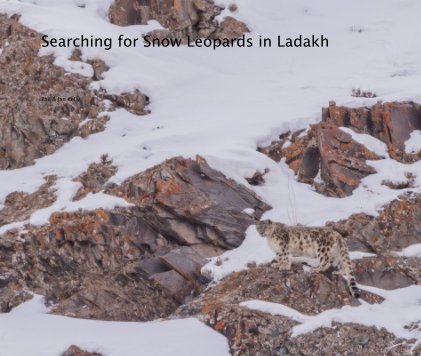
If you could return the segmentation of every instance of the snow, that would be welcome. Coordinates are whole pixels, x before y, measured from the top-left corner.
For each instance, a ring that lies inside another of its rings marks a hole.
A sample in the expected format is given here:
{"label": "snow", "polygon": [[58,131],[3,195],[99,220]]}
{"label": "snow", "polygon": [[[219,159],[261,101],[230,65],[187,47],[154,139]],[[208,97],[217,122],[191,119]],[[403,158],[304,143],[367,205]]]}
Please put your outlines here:
{"label": "snow", "polygon": [[74,344],[91,352],[96,351],[108,356],[130,356],[134,355],[169,356],[201,355],[206,356],[229,356],[229,348],[225,337],[193,318],[163,321],[145,322],[115,322],[86,320],[48,314],[48,309],[45,307],[41,296],[34,296],[33,299],[18,306],[9,313],[0,314],[0,342],[2,354],[10,356],[58,356],[70,346]]}
{"label": "snow", "polygon": [[414,244],[408,247],[403,249],[402,251],[397,253],[397,255],[405,257],[421,257],[421,243],[417,244]]}
{"label": "snow", "polygon": [[[322,196],[308,185],[298,182],[284,161],[278,164],[255,150],[258,145],[269,142],[288,130],[306,129],[308,125],[320,121],[320,109],[334,99],[337,104],[354,107],[373,104],[378,101],[411,100],[420,102],[419,85],[421,81],[419,38],[411,34],[420,32],[421,1],[415,0],[348,0],[344,1],[330,0],[242,0],[235,15],[252,29],[250,36],[256,41],[260,35],[269,37],[323,34],[329,38],[329,48],[312,49],[244,48],[207,49],[203,48],[119,48],[115,46],[118,36],[137,37],[160,26],[152,20],[147,26],[118,27],[109,23],[106,16],[111,0],[2,0],[0,4],[0,12],[21,13],[23,24],[52,37],[77,37],[81,34],[113,38],[114,46],[109,51],[99,48],[82,48],[82,60],[102,58],[111,69],[103,74],[104,79],[93,84],[93,88],[102,87],[114,94],[137,89],[151,97],[150,116],[135,116],[122,109],[107,113],[110,117],[105,130],[84,139],[76,137],[51,155],[38,159],[33,166],[0,172],[0,209],[8,193],[15,191],[33,192],[44,183],[43,177],[54,174],[59,178],[53,188],[57,190],[58,199],[51,207],[35,212],[28,221],[34,224],[45,224],[53,211],[105,208],[128,204],[122,200],[102,193],[92,194],[77,202],[71,202],[80,184],[72,180],[106,152],[118,168],[118,173],[110,180],[116,183],[174,156],[194,157],[197,153],[204,156],[212,167],[252,189],[274,208],[263,217],[290,224],[324,225],[327,220],[336,221],[358,212],[376,215],[383,206],[406,191],[421,192],[421,162],[402,164],[390,159],[383,145],[375,139],[343,129],[385,159],[369,162],[378,172],[366,177],[350,197],[340,199]],[[156,340],[152,355],[169,354],[162,339],[187,354],[202,354],[212,349],[212,354],[228,354],[226,342],[203,326],[193,319],[156,323],[111,323],[86,321],[47,315],[33,301],[8,314],[0,315],[0,345],[11,355],[58,353],[73,342],[90,348],[101,347],[101,351],[110,355],[134,355],[136,346],[147,349]],[[283,308],[275,310],[304,320],[295,330],[301,332],[337,319],[382,325],[399,335],[415,334],[402,329],[403,323],[420,315],[416,305],[416,294],[420,295],[419,285],[387,293],[387,301],[377,306],[363,306],[325,312],[324,316],[306,317]],[[218,280],[232,272],[246,268],[249,263],[267,263],[275,256],[253,227],[249,227],[243,245],[218,257],[204,267]],[[90,65],[68,60],[73,48],[42,48],[40,55],[55,54],[56,64],[71,72],[89,76],[93,73]],[[415,175],[414,188],[395,190],[381,184],[384,180],[404,181],[408,172]],[[270,170],[265,176],[266,185],[251,187],[244,178],[266,168]],[[351,97],[351,88],[369,88],[378,96],[374,99]],[[420,133],[416,131],[406,143],[406,151],[419,151]],[[1,227],[0,234],[7,229],[24,226],[24,221]],[[419,247],[412,246],[401,253],[419,254]],[[196,342],[202,344],[199,352],[193,353]],[[352,258],[365,258],[364,254],[352,254]],[[217,3],[230,4],[231,0],[218,0]],[[226,9],[220,18],[229,14]]]}
{"label": "snow", "polygon": [[348,323],[353,322],[369,326],[375,326],[379,328],[384,328],[393,333],[398,337],[406,338],[410,339],[415,338],[417,343],[421,343],[421,330],[417,329],[411,330],[404,328],[412,322],[418,322],[421,318],[420,298],[421,294],[421,286],[414,285],[412,286],[391,291],[387,291],[372,287],[365,286],[363,289],[380,295],[384,297],[385,301],[380,304],[370,304],[361,300],[361,305],[356,307],[346,306],[339,309],[330,309],[314,316],[305,315],[293,309],[281,304],[255,300],[248,301],[241,303],[242,306],[274,315],[282,315],[301,323],[293,328],[292,337],[296,337],[314,330],[321,327],[331,327],[333,322]]}
{"label": "snow", "polygon": [[[51,37],[77,37],[82,35],[114,39],[113,48],[108,51],[102,48],[82,48],[82,59],[102,58],[111,69],[104,74],[104,80],[94,83],[114,93],[139,89],[152,97],[151,114],[146,117],[136,117],[123,110],[110,113],[111,118],[105,131],[84,139],[76,138],[52,155],[39,159],[34,166],[16,170],[0,172],[0,182],[7,182],[0,187],[0,203],[10,192],[18,190],[32,192],[42,183],[42,176],[55,174],[68,184],[103,153],[108,153],[120,170],[111,180],[118,183],[130,176],[176,155],[191,157],[199,154],[205,157],[213,167],[242,183],[258,169],[269,168],[266,186],[253,188],[274,208],[266,216],[289,224],[322,225],[328,220],[339,220],[359,211],[374,215],[385,204],[402,193],[380,185],[382,179],[393,180],[403,176],[405,170],[421,172],[420,165],[397,166],[392,171],[388,162],[377,175],[371,176],[351,197],[343,199],[329,198],[319,195],[309,186],[298,182],[285,164],[276,164],[256,150],[256,146],[287,130],[303,129],[320,119],[320,109],[333,99],[340,105],[354,106],[371,104],[379,100],[420,99],[418,92],[421,74],[416,65],[421,59],[414,36],[402,36],[418,26],[417,14],[421,8],[421,4],[412,0],[402,2],[392,0],[387,7],[379,0],[373,0],[368,4],[363,0],[340,2],[329,0],[321,0],[316,4],[308,0],[292,1],[265,0],[260,2],[243,0],[235,16],[247,22],[252,31],[250,35],[256,44],[259,35],[271,37],[323,33],[330,41],[329,48],[299,49],[263,48],[226,48],[215,50],[204,48],[145,48],[141,47],[118,48],[116,40],[120,34],[134,38],[160,26],[154,21],[145,26],[118,27],[107,22],[106,14],[110,1],[86,0],[83,4],[70,0],[61,1],[47,0],[8,0],[0,3],[0,11],[22,13],[21,22]],[[68,61],[73,48],[41,48],[40,54],[56,54],[56,63],[69,71],[90,75],[92,68],[79,62]],[[355,98],[349,95],[352,87],[371,88],[379,96],[375,99]],[[72,197],[67,190],[59,190],[69,205]],[[96,203],[96,208],[106,204],[103,196]],[[401,76],[395,74],[406,70],[411,74]],[[362,32],[351,31],[352,28],[363,28]]]}
{"label": "snow", "polygon": [[421,151],[421,130],[416,130],[412,132],[411,131],[410,137],[405,143],[405,152],[409,154],[413,153],[415,154]]}
{"label": "snow", "polygon": [[341,130],[351,135],[353,139],[357,142],[363,145],[370,150],[379,156],[384,158],[389,157],[387,147],[385,143],[370,135],[358,133],[349,128],[344,127],[340,127]]}

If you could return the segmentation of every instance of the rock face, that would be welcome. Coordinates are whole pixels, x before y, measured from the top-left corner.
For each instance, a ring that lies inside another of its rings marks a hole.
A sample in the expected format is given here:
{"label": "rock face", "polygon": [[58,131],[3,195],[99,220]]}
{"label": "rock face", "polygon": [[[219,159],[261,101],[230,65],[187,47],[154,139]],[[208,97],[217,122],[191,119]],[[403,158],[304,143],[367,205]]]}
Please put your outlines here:
{"label": "rock face", "polygon": [[409,162],[417,160],[421,158],[421,152],[414,155],[409,155],[405,153],[404,146],[405,141],[409,139],[411,132],[415,130],[421,130],[421,105],[411,102],[390,102],[386,103],[379,103],[371,107],[365,107],[352,109],[345,107],[339,107],[333,104],[322,110],[322,120],[326,122],[330,122],[338,126],[343,126],[348,127],[359,133],[365,133],[373,136],[386,143],[390,156],[394,159],[405,162]]}
{"label": "rock face", "polygon": [[199,250],[201,244],[211,242],[216,246],[225,249],[238,247],[244,239],[244,230],[253,223],[253,218],[242,211],[247,208],[255,209],[257,218],[269,207],[260,201],[251,191],[231,180],[227,180],[221,173],[211,169],[203,158],[198,157],[194,160],[187,160],[180,158],[172,159],[161,165],[134,176],[118,187],[109,192],[123,198],[130,202],[142,207],[142,213],[153,229],[163,235],[169,236],[172,240],[182,245],[195,245]]}
{"label": "rock face", "polygon": [[259,149],[277,162],[284,158],[289,167],[295,171],[299,181],[314,185],[315,189],[322,194],[335,197],[345,197],[351,195],[353,191],[367,175],[375,173],[374,169],[366,164],[366,160],[374,160],[382,158],[352,139],[351,135],[342,131],[339,127],[348,127],[359,133],[366,133],[386,143],[391,157],[404,162],[410,162],[421,159],[421,152],[417,154],[405,154],[404,149],[404,143],[410,137],[410,133],[421,128],[421,105],[409,102],[393,103],[377,104],[370,108],[365,107],[353,109],[342,107],[338,107],[333,103],[322,110],[322,122],[311,126],[307,132],[285,133],[270,145]]}
{"label": "rock face", "polygon": [[348,236],[347,240],[350,248],[368,252],[383,254],[390,253],[394,251],[400,250],[412,244],[421,243],[421,196],[418,194],[403,195],[384,207],[377,217],[373,217],[365,214],[354,214],[345,220],[330,224],[334,229],[340,232],[343,236]]}
{"label": "rock face", "polygon": [[169,37],[185,39],[188,35],[192,39],[203,37],[224,38],[236,38],[249,31],[245,24],[231,17],[226,17],[220,25],[215,19],[224,8],[216,5],[212,0],[148,0],[144,1],[130,0],[115,0],[109,11],[109,17],[111,22],[121,26],[125,26],[139,24],[146,24],[150,20],[156,20],[164,27],[168,29],[167,31],[152,32],[153,37]]}
{"label": "rock face", "polygon": [[[103,99],[110,99],[117,106],[122,106],[137,114],[146,114],[145,106],[149,99],[141,93],[129,93],[118,96],[107,95],[104,90],[94,91],[89,88],[92,81],[101,79],[102,72],[107,70],[105,63],[99,60],[90,61],[94,74],[91,79],[77,74],[66,73],[62,68],[55,66],[53,56],[37,56],[41,43],[41,35],[19,24],[19,17],[15,15],[10,18],[5,15],[0,15],[0,46],[3,50],[0,59],[0,169],[11,169],[31,165],[35,159],[52,153],[70,139],[78,135],[84,137],[103,130],[108,117],[98,115],[105,110]],[[80,53],[74,53],[70,59],[80,61]],[[79,125],[87,118],[92,119],[83,125]]]}
{"label": "rock face", "polygon": [[[198,157],[194,160],[174,158],[129,179],[121,185],[109,188],[108,193],[118,195],[133,203],[132,207],[115,209],[111,211],[97,210],[92,212],[54,213],[50,219],[50,224],[40,227],[27,226],[19,235],[12,231],[0,236],[0,270],[12,281],[17,281],[17,291],[27,288],[47,296],[48,300],[55,303],[54,312],[71,316],[109,320],[151,320],[169,315],[178,305],[194,296],[203,289],[205,280],[200,273],[200,269],[209,257],[241,244],[248,226],[254,223],[253,218],[242,211],[247,208],[255,208],[257,218],[269,207],[258,199],[252,192],[209,167],[202,158]],[[97,172],[97,165],[89,169]],[[0,299],[5,290],[0,289]]]}
{"label": "rock face", "polygon": [[[353,189],[357,188],[362,178],[370,174],[376,173],[374,169],[366,164],[366,160],[373,160],[381,158],[351,138],[351,135],[342,131],[336,126],[330,123],[323,122],[312,126],[305,135],[299,133],[283,135],[279,141],[272,143],[270,146],[258,149],[278,162],[285,157],[287,164],[296,172],[299,181],[314,185],[317,191],[327,196],[344,197],[352,194]],[[291,143],[284,148],[283,147],[290,136]]]}

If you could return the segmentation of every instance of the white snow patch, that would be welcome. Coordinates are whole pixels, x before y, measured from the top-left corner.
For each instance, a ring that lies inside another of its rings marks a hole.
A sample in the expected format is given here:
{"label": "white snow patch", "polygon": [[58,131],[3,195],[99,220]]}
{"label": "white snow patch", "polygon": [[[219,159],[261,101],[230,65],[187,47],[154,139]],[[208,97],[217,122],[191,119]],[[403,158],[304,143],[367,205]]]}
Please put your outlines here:
{"label": "white snow patch", "polygon": [[202,267],[202,273],[212,276],[214,281],[218,281],[233,272],[246,269],[248,264],[251,263],[261,264],[270,262],[277,256],[271,249],[264,238],[259,235],[254,225],[247,230],[246,238],[238,248],[227,251],[220,256],[212,258],[206,265]]}
{"label": "white snow patch", "polygon": [[364,252],[358,251],[350,251],[349,253],[351,261],[352,260],[356,260],[365,258],[369,257],[373,257],[377,255],[376,254]]}
{"label": "white snow patch", "polygon": [[386,144],[378,139],[368,134],[364,134],[358,133],[349,128],[345,127],[340,127],[341,130],[351,135],[353,140],[365,146],[365,147],[379,156],[385,158],[389,156]]}
{"label": "white snow patch", "polygon": [[412,132],[411,133],[410,137],[405,143],[405,152],[409,154],[415,154],[421,151],[421,130],[416,130]]}
{"label": "white snow patch", "polygon": [[48,309],[44,306],[42,296],[34,296],[33,299],[18,306],[9,313],[0,314],[0,343],[3,354],[13,356],[58,356],[71,345],[77,345],[83,349],[99,352],[109,356],[131,356],[136,355],[173,356],[198,355],[209,356],[229,356],[229,349],[227,340],[220,334],[193,318],[165,321],[143,322],[115,322],[86,320],[48,314]]}
{"label": "white snow patch", "polygon": [[281,304],[274,303],[256,300],[253,300],[241,303],[242,306],[274,315],[283,315],[301,323],[293,328],[292,337],[311,332],[321,327],[331,327],[333,322],[347,323],[352,322],[369,326],[383,327],[396,335],[396,336],[409,339],[414,338],[421,342],[421,330],[416,329],[411,331],[404,327],[413,322],[417,322],[421,320],[421,310],[420,306],[421,290],[421,286],[414,285],[409,287],[390,291],[386,291],[371,287],[364,287],[363,289],[379,294],[385,297],[385,301],[380,304],[370,304],[361,300],[361,305],[357,307],[345,306],[339,309],[331,309],[314,316],[305,315],[294,309]]}
{"label": "white snow patch", "polygon": [[395,253],[400,256],[407,257],[421,257],[421,243],[417,244],[415,244],[405,248],[400,252]]}

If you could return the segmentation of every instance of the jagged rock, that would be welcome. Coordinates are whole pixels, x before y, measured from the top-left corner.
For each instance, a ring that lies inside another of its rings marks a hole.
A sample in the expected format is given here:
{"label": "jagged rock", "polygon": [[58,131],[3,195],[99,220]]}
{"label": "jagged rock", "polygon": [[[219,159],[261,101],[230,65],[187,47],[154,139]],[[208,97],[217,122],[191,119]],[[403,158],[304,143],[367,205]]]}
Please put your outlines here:
{"label": "jagged rock", "polygon": [[0,313],[8,312],[15,307],[24,302],[31,299],[32,295],[24,289],[21,283],[12,277],[2,275],[0,278]]}
{"label": "jagged rock", "polygon": [[[284,157],[286,163],[298,176],[299,181],[314,185],[317,191],[328,196],[343,197],[351,195],[353,190],[357,188],[362,178],[376,172],[373,168],[366,164],[366,160],[375,160],[381,158],[362,145],[353,140],[350,134],[344,132],[329,121],[310,126],[307,132],[300,131],[293,134],[287,133],[280,136],[279,141],[272,142],[268,147],[259,148],[259,150],[278,162]],[[321,180],[315,180],[319,174]]]}
{"label": "jagged rock", "polygon": [[144,108],[149,104],[149,97],[141,93],[137,89],[132,93],[123,93],[118,95],[114,95],[106,94],[104,97],[112,102],[115,106],[117,108],[121,107],[132,113],[136,115],[144,115],[150,113],[150,111]]}
{"label": "jagged rock", "polygon": [[[417,265],[417,261],[413,261],[402,258],[398,258],[390,256],[380,256],[378,257],[366,258],[356,261],[354,271],[358,282],[364,285],[368,285],[387,290],[402,288],[418,283],[421,278],[421,266]],[[414,266],[410,265],[414,262]]]}
{"label": "jagged rock", "polygon": [[245,178],[250,185],[252,185],[256,186],[261,185],[265,183],[264,175],[268,173],[270,171],[267,169],[266,168],[262,174],[260,171],[256,171],[253,175],[252,177],[247,177]]}
{"label": "jagged rock", "polygon": [[105,154],[99,163],[93,163],[89,166],[87,170],[73,180],[80,182],[82,186],[73,198],[74,202],[83,198],[89,193],[96,193],[102,190],[110,178],[117,172],[117,168],[112,165],[112,161],[108,159]]}
{"label": "jagged rock", "polygon": [[[332,101],[327,108],[322,109],[322,123],[311,125],[307,132],[300,131],[293,133],[288,132],[281,135],[278,139],[266,147],[259,147],[258,150],[278,162],[283,158],[289,166],[298,176],[299,181],[313,185],[317,191],[327,196],[342,197],[349,196],[365,176],[376,172],[373,168],[366,164],[366,160],[375,160],[381,158],[362,145],[354,141],[350,135],[340,130],[339,127],[348,127],[359,133],[365,133],[379,139],[387,144],[390,156],[403,162],[411,162],[421,159],[421,151],[417,154],[406,154],[404,150],[404,143],[410,136],[410,132],[421,129],[421,105],[410,102],[377,104],[370,108],[366,107],[356,108],[339,107]],[[405,184],[410,184],[409,178]]]}
{"label": "jagged rock", "polygon": [[251,32],[250,31],[247,26],[242,22],[230,16],[226,16],[221,23],[218,28],[213,35],[213,38],[221,39],[235,39],[241,37],[245,33]]}
{"label": "jagged rock", "polygon": [[[138,92],[123,94],[119,96],[106,94],[104,90],[90,90],[91,80],[100,80],[107,67],[103,61],[99,59],[89,61],[93,66],[94,78],[89,78],[76,74],[66,73],[62,68],[54,66],[54,56],[37,56],[41,43],[41,35],[21,25],[17,15],[9,17],[0,14],[0,47],[2,51],[0,59],[0,169],[14,169],[32,164],[35,159],[51,153],[75,136],[86,136],[103,130],[109,117],[99,114],[105,111],[104,98],[115,102],[114,106],[123,107],[139,115],[146,114],[145,106],[148,102],[147,97]],[[74,60],[80,60],[80,52],[75,51],[70,58]]]}
{"label": "jagged rock", "polygon": [[8,17],[0,14],[0,46],[4,49],[0,59],[0,113],[0,169],[18,168],[32,163],[34,159],[53,152],[77,133],[79,125],[89,114],[90,109],[96,106],[100,107],[101,103],[93,91],[89,90],[90,80],[79,75],[72,74],[66,75],[63,69],[53,65],[54,60],[53,56],[38,57],[38,52],[41,43],[40,35],[19,24],[19,16]]}
{"label": "jagged rock", "polygon": [[187,160],[178,157],[130,178],[119,187],[111,190],[111,193],[123,198],[130,202],[142,207],[142,212],[153,229],[161,234],[182,245],[194,245],[202,243],[208,243],[227,249],[239,246],[245,237],[244,232],[247,227],[255,222],[252,217],[242,211],[247,208],[255,209],[255,217],[259,217],[269,207],[258,199],[250,190],[232,180],[228,180],[219,172],[209,167],[204,159],[198,156],[195,160]]}
{"label": "jagged rock", "polygon": [[[177,157],[130,178],[118,186],[109,188],[108,192],[125,198],[135,206],[107,211],[100,209],[89,212],[55,212],[50,218],[50,223],[41,227],[27,226],[19,233],[11,231],[0,237],[0,271],[10,271],[10,276],[19,282],[22,289],[26,287],[47,297],[55,305],[53,311],[64,315],[111,320],[150,320],[167,316],[182,302],[195,296],[203,290],[206,281],[200,274],[200,269],[209,257],[241,244],[248,226],[254,223],[254,219],[242,210],[254,207],[256,219],[268,208],[255,194],[209,167],[203,158],[198,157],[194,160]],[[104,157],[102,163],[93,165],[79,178],[88,187],[92,180],[92,189],[97,189],[99,180],[104,183],[103,168],[108,172],[112,164]]]}
{"label": "jagged rock", "polygon": [[6,196],[4,203],[4,207],[0,210],[0,227],[7,224],[20,221],[27,220],[36,210],[45,208],[53,204],[57,198],[52,187],[56,180],[56,176],[46,176],[44,184],[40,186],[38,190],[31,194],[23,192],[13,192]]}
{"label": "jagged rock", "polygon": [[[336,126],[324,123],[322,123],[318,126],[317,135],[318,150],[320,158],[320,169],[321,177],[323,182],[315,185],[316,189],[321,193],[328,196],[334,196],[343,197],[351,195],[353,190],[357,188],[362,179],[368,175],[376,172],[372,167],[367,165],[364,161],[379,159],[380,157],[352,139],[351,135],[342,131]],[[313,159],[318,154],[308,150],[311,146],[303,152],[303,157],[299,172],[299,176],[303,181],[304,177],[313,179],[317,173],[317,169],[313,166],[314,162]],[[317,149],[312,149],[317,152]]]}
{"label": "jagged rock", "polygon": [[61,354],[61,356],[102,356],[102,354],[100,353],[95,352],[91,352],[84,350],[80,349],[79,347],[75,345],[71,345],[66,351]]}
{"label": "jagged rock", "polygon": [[94,73],[93,75],[93,79],[97,81],[103,79],[102,76],[103,73],[109,70],[109,68],[102,59],[95,59],[93,60],[88,60],[87,63],[91,64]]}
{"label": "jagged rock", "polygon": [[363,251],[384,254],[400,250],[412,244],[421,243],[421,196],[418,194],[411,194],[401,196],[384,207],[377,217],[370,216],[365,214],[355,214],[344,220],[334,223],[329,224],[343,235],[347,237],[348,244],[351,249],[357,249]]}
{"label": "jagged rock", "polygon": [[406,154],[404,148],[405,141],[409,139],[411,132],[415,130],[421,130],[421,105],[411,102],[388,102],[386,103],[378,103],[371,107],[351,108],[337,106],[333,103],[322,111],[322,120],[326,122],[330,122],[338,126],[343,126],[351,128],[357,132],[369,134],[386,143],[391,157],[404,162],[409,162],[421,159],[421,151],[417,154]]}
{"label": "jagged rock", "polygon": [[224,8],[217,5],[211,0],[149,0],[141,2],[130,0],[115,0],[109,11],[109,17],[111,22],[121,26],[125,26],[139,24],[145,24],[152,19],[157,21],[168,30],[153,31],[150,35],[154,38],[180,38],[184,40],[189,36],[191,40],[200,37],[229,38],[236,38],[241,36],[245,32],[249,32],[247,26],[243,23],[231,17],[226,17],[222,23],[218,24],[214,17],[219,15]]}
{"label": "jagged rock", "polygon": [[286,340],[286,342],[276,350],[279,354],[288,355],[313,355],[317,356],[328,355],[409,355],[414,344],[407,340],[398,338],[394,335],[383,328],[379,328],[350,323],[343,324],[335,323],[333,328],[320,328],[311,333],[304,334],[292,339]]}

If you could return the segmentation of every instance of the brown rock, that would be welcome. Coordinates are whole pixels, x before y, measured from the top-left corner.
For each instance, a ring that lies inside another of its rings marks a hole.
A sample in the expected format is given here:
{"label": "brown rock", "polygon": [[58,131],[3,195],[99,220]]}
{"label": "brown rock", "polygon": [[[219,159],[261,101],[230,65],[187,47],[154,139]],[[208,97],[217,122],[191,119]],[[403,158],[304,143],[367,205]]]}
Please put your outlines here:
{"label": "brown rock", "polygon": [[51,205],[55,202],[56,198],[55,192],[52,188],[56,180],[56,176],[47,176],[43,178],[47,182],[40,186],[38,190],[31,194],[23,192],[13,192],[6,196],[4,203],[4,207],[0,210],[0,227],[9,223],[21,221],[28,219],[36,210],[45,208]]}
{"label": "brown rock", "polygon": [[308,333],[288,340],[279,348],[279,354],[290,355],[315,355],[319,356],[326,355],[410,355],[413,344],[409,340],[399,339],[394,335],[383,328],[372,327],[351,323],[342,324],[336,323],[333,328],[320,328],[311,333]]}
{"label": "brown rock", "polygon": [[[255,267],[249,270],[231,274],[224,279],[217,285],[194,300],[179,307],[173,315],[173,318],[195,316],[228,338],[232,355],[252,355],[256,354],[269,355],[279,354],[288,355],[302,354],[309,355],[321,355],[334,354],[335,347],[339,350],[349,349],[358,352],[363,349],[376,354],[382,354],[390,347],[401,342],[392,334],[385,330],[351,323],[337,324],[332,328],[320,328],[313,332],[295,338],[291,338],[292,328],[299,323],[282,316],[277,316],[241,307],[240,302],[255,299],[284,304],[308,315],[314,315],[328,309],[339,308],[345,305],[355,305],[359,303],[350,297],[343,279],[333,275],[305,273],[300,267],[294,265],[291,272],[282,272],[268,266]],[[383,298],[365,292],[363,298],[371,303],[381,303]],[[404,342],[398,350],[408,351],[412,345]]]}
{"label": "brown rock", "polygon": [[[90,79],[80,75],[67,73],[61,68],[54,65],[54,56],[38,56],[38,51],[41,45],[41,35],[19,24],[19,16],[0,15],[0,45],[3,49],[0,61],[0,169],[14,169],[32,164],[35,159],[52,153],[73,137],[78,135],[84,137],[90,134],[103,130],[108,117],[98,115],[105,111],[104,98],[115,102],[115,106],[123,107],[139,115],[147,113],[144,107],[148,102],[147,97],[138,92],[124,94],[120,96],[107,96],[104,90],[90,90],[91,80],[100,80],[103,72],[108,69],[104,62],[99,59],[89,61],[94,68],[94,78]],[[71,57],[74,60],[80,60],[80,52],[74,51]],[[81,126],[79,125],[86,119],[91,119]]]}
{"label": "brown rock", "polygon": [[[317,191],[328,196],[343,197],[351,195],[353,190],[357,188],[362,178],[370,174],[376,173],[374,169],[366,164],[366,160],[373,160],[381,158],[352,139],[351,135],[344,132],[332,123],[326,122],[310,126],[309,130],[304,134],[302,130],[292,134],[288,133],[281,135],[279,139],[267,147],[259,148],[259,151],[264,153],[276,161],[280,161],[284,157],[287,164],[298,176],[299,181],[314,185]],[[314,181],[319,174],[322,181]]]}
{"label": "brown rock", "polygon": [[[365,161],[379,159],[377,155],[370,151],[362,145],[354,141],[350,135],[342,131],[333,125],[321,123],[318,128],[318,146],[321,164],[321,177],[324,183],[316,184],[316,189],[325,195],[343,197],[351,195],[353,190],[357,188],[362,178],[375,172],[374,168],[366,164]],[[309,158],[303,160],[299,170],[301,174],[310,171],[313,176],[316,170],[313,168],[309,170],[305,165]],[[303,152],[308,154],[308,149]]]}
{"label": "brown rock", "polygon": [[190,295],[193,285],[187,281],[184,277],[175,271],[171,270],[169,271],[155,274],[151,276],[151,280],[155,282],[169,292],[169,294],[173,296],[176,300],[182,303],[188,295]]}
{"label": "brown rock", "polygon": [[381,254],[389,254],[394,251],[397,251],[416,243],[421,243],[421,196],[418,194],[412,194],[401,196],[384,207],[377,217],[373,217],[365,214],[354,214],[347,219],[334,223],[329,224],[343,235],[348,236],[347,241],[351,249],[373,252]]}
{"label": "brown rock", "polygon": [[388,290],[406,287],[417,283],[416,276],[421,279],[421,267],[419,268],[418,273],[412,274],[412,268],[408,265],[406,260],[402,258],[399,258],[379,256],[380,257],[366,258],[356,261],[354,272],[359,283],[366,285],[375,286],[375,287]]}
{"label": "brown rock", "polygon": [[85,172],[78,176],[73,180],[79,182],[83,185],[76,194],[73,199],[75,201],[79,200],[83,198],[89,193],[97,193],[103,189],[105,185],[112,176],[117,172],[117,168],[112,165],[112,161],[108,159],[108,155],[104,155],[100,163],[92,163]]}
{"label": "brown rock", "polygon": [[247,26],[242,22],[230,16],[226,16],[218,28],[213,35],[213,38],[222,39],[220,40],[227,39],[235,39],[241,37],[245,33],[251,32],[250,31]]}
{"label": "brown rock", "polygon": [[105,95],[105,98],[111,101],[117,108],[121,107],[132,113],[136,115],[144,115],[150,112],[144,108],[149,104],[149,97],[143,94],[136,90],[132,93],[123,93],[119,95],[108,95],[110,94]]}
{"label": "brown rock", "polygon": [[205,242],[224,248],[238,247],[244,239],[244,232],[248,226],[254,223],[254,219],[242,211],[247,208],[253,208],[257,218],[270,207],[262,203],[251,191],[231,180],[226,179],[222,174],[209,167],[203,158],[198,157],[194,160],[186,160],[178,157],[130,178],[119,187],[110,191],[111,193],[124,198],[128,201],[142,207],[142,212],[147,220],[154,230],[183,245],[193,245]]}
{"label": "brown rock", "polygon": [[386,143],[388,147],[390,156],[395,159],[405,162],[421,159],[421,155],[409,155],[404,152],[404,143],[409,138],[412,131],[421,129],[421,105],[411,102],[390,102],[386,103],[378,103],[370,108],[366,107],[353,109],[345,107],[339,107],[332,105],[323,110],[322,121],[331,122],[338,126],[350,127],[357,132],[369,134]]}
{"label": "brown rock", "polygon": [[[55,212],[50,218],[50,224],[39,227],[27,226],[18,239],[18,232],[10,231],[0,237],[0,270],[10,272],[10,278],[19,282],[19,290],[26,288],[44,295],[55,304],[53,312],[70,316],[111,320],[151,320],[168,316],[184,299],[190,299],[202,291],[206,282],[200,273],[200,269],[209,257],[241,243],[248,226],[254,223],[254,218],[244,213],[243,209],[253,207],[257,218],[268,208],[255,194],[209,167],[201,157],[194,160],[175,158],[130,178],[120,186],[108,187],[108,192],[129,199],[135,206],[107,211],[100,209],[88,212]],[[78,178],[87,190],[96,190],[103,186],[112,168],[111,162],[104,156],[101,162],[94,164]]]}
{"label": "brown rock", "polygon": [[182,247],[179,249],[173,250],[169,253],[165,255],[160,257],[161,262],[177,272],[185,278],[189,280],[196,280],[201,278],[201,274],[200,269],[207,261],[205,258],[190,247]]}
{"label": "brown rock", "polygon": [[168,30],[164,31],[161,30],[150,33],[152,38],[179,38],[185,41],[188,35],[191,40],[201,37],[226,38],[236,38],[241,36],[245,32],[249,32],[247,26],[243,23],[231,17],[226,17],[222,23],[218,24],[214,17],[219,15],[223,8],[217,5],[211,0],[149,0],[141,2],[130,0],[115,0],[109,11],[109,17],[111,22],[121,26],[125,26],[139,24],[145,24],[152,19],[157,21]]}
{"label": "brown rock", "polygon": [[61,354],[61,356],[102,356],[102,354],[95,352],[90,352],[83,350],[81,350],[78,346],[74,345],[71,345],[66,351]]}

